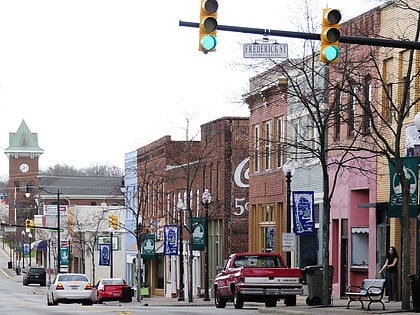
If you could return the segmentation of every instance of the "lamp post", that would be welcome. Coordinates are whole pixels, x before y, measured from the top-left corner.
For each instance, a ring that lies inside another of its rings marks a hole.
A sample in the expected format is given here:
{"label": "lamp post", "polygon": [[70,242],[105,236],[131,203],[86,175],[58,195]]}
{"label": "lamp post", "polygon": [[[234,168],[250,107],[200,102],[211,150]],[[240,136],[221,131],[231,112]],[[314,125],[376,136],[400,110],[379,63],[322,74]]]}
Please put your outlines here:
{"label": "lamp post", "polygon": [[29,245],[29,267],[31,267],[31,247],[32,237],[32,233],[30,232],[28,233]]}
{"label": "lamp post", "polygon": [[209,253],[208,245],[209,231],[208,233],[209,221],[209,216],[208,211],[209,205],[211,202],[212,197],[208,189],[205,189],[203,194],[202,197],[202,204],[204,205],[205,211],[205,222],[206,226],[205,233],[204,250],[205,256],[204,262],[205,284],[204,301],[210,301],[209,292],[209,256],[208,251]]}
{"label": "lamp post", "polygon": [[[295,171],[295,168],[294,161],[290,159],[286,161],[282,168],[283,172],[283,173],[286,178],[286,187],[287,191],[286,202],[286,231],[287,233],[291,233],[291,180],[293,176]],[[291,267],[291,255],[290,251],[287,251],[286,259],[286,263],[288,267]]]}
{"label": "lamp post", "polygon": [[68,253],[68,272],[70,273],[72,269],[71,267],[72,263],[71,248],[71,243],[72,239],[71,235],[67,235],[67,239]]}
{"label": "lamp post", "polygon": [[22,268],[24,268],[25,264],[25,235],[26,235],[24,230],[23,229],[21,233],[22,237]]}
{"label": "lamp post", "polygon": [[181,198],[178,202],[177,204],[177,208],[180,212],[179,219],[179,254],[180,260],[179,258],[180,264],[179,287],[179,294],[178,301],[183,301],[185,300],[184,291],[184,268],[183,249],[183,245],[182,234],[183,228],[182,215],[182,211],[185,210],[185,205]]}
{"label": "lamp post", "polygon": [[[61,230],[60,223],[60,191],[61,190],[57,189],[57,205],[56,209],[57,213],[57,261],[56,274],[60,272],[61,268],[60,259],[61,261],[61,247],[60,228]],[[53,194],[53,193],[48,191],[41,186],[40,185],[39,189],[49,194]]]}

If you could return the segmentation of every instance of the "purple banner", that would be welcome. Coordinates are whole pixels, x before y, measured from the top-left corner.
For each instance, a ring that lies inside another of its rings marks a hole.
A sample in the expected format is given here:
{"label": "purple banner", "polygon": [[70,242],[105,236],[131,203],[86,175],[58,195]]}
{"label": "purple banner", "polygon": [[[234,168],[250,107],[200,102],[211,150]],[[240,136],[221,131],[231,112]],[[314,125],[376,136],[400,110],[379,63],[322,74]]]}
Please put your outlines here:
{"label": "purple banner", "polygon": [[315,225],[314,214],[315,210],[314,197],[314,191],[293,191],[292,194],[293,218],[294,232],[297,235],[311,235],[315,234]]}
{"label": "purple banner", "polygon": [[165,225],[164,228],[164,249],[163,254],[166,255],[172,256],[173,255],[178,255],[178,226],[176,225]]}

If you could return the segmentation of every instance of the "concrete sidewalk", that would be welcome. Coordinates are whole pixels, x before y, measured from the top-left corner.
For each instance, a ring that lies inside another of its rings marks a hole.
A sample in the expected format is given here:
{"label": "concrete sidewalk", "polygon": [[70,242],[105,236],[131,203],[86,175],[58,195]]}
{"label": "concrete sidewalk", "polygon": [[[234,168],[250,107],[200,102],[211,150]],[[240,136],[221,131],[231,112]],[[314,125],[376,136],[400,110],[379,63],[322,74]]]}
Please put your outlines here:
{"label": "concrete sidewalk", "polygon": [[[352,302],[349,309],[347,309],[347,299],[341,299],[333,300],[331,306],[308,306],[306,303],[306,296],[298,296],[297,301],[297,305],[292,307],[286,307],[281,299],[275,308],[266,308],[263,303],[244,302],[244,310],[251,308],[258,309],[259,313],[276,314],[295,314],[316,315],[331,314],[354,315],[363,313],[370,314],[401,313],[410,313],[415,314],[413,310],[405,311],[401,311],[401,302],[397,302],[385,303],[385,310],[382,309],[382,305],[379,303],[371,303],[371,312],[361,308],[361,302]],[[145,298],[139,303],[147,306],[191,306],[206,306],[215,308],[213,299],[210,301],[205,301],[201,298],[197,298],[193,299],[193,302],[183,301],[179,301],[175,298],[153,297]],[[229,302],[225,308],[233,308],[233,303]],[[364,302],[366,308],[368,303]],[[133,301],[134,304],[139,302]]]}

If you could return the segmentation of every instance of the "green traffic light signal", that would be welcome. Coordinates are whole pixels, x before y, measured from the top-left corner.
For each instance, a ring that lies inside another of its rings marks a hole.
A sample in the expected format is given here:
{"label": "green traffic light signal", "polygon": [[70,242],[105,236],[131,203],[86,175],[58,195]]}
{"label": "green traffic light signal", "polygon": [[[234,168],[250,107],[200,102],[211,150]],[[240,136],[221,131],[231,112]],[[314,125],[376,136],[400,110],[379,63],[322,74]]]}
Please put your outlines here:
{"label": "green traffic light signal", "polygon": [[217,43],[216,37],[217,27],[217,18],[218,0],[201,0],[200,18],[199,33],[199,50],[205,53],[210,51],[214,51]]}

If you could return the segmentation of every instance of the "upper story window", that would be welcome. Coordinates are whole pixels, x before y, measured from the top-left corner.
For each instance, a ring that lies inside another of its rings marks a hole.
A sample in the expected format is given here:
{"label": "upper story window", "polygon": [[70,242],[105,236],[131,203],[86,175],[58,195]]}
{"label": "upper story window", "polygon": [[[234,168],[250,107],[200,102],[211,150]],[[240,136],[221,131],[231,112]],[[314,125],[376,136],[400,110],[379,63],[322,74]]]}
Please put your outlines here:
{"label": "upper story window", "polygon": [[275,141],[276,145],[276,166],[277,168],[281,168],[283,166],[284,162],[284,157],[285,127],[285,121],[284,116],[283,116],[276,118],[276,137]]}
{"label": "upper story window", "polygon": [[259,154],[260,156],[259,150],[260,136],[260,132],[259,125],[257,124],[253,126],[252,144],[253,148],[253,171],[255,172],[259,172]]}
{"label": "upper story window", "polygon": [[271,157],[272,137],[272,125],[271,121],[268,121],[264,122],[264,166],[265,170],[267,170],[271,169]]}

